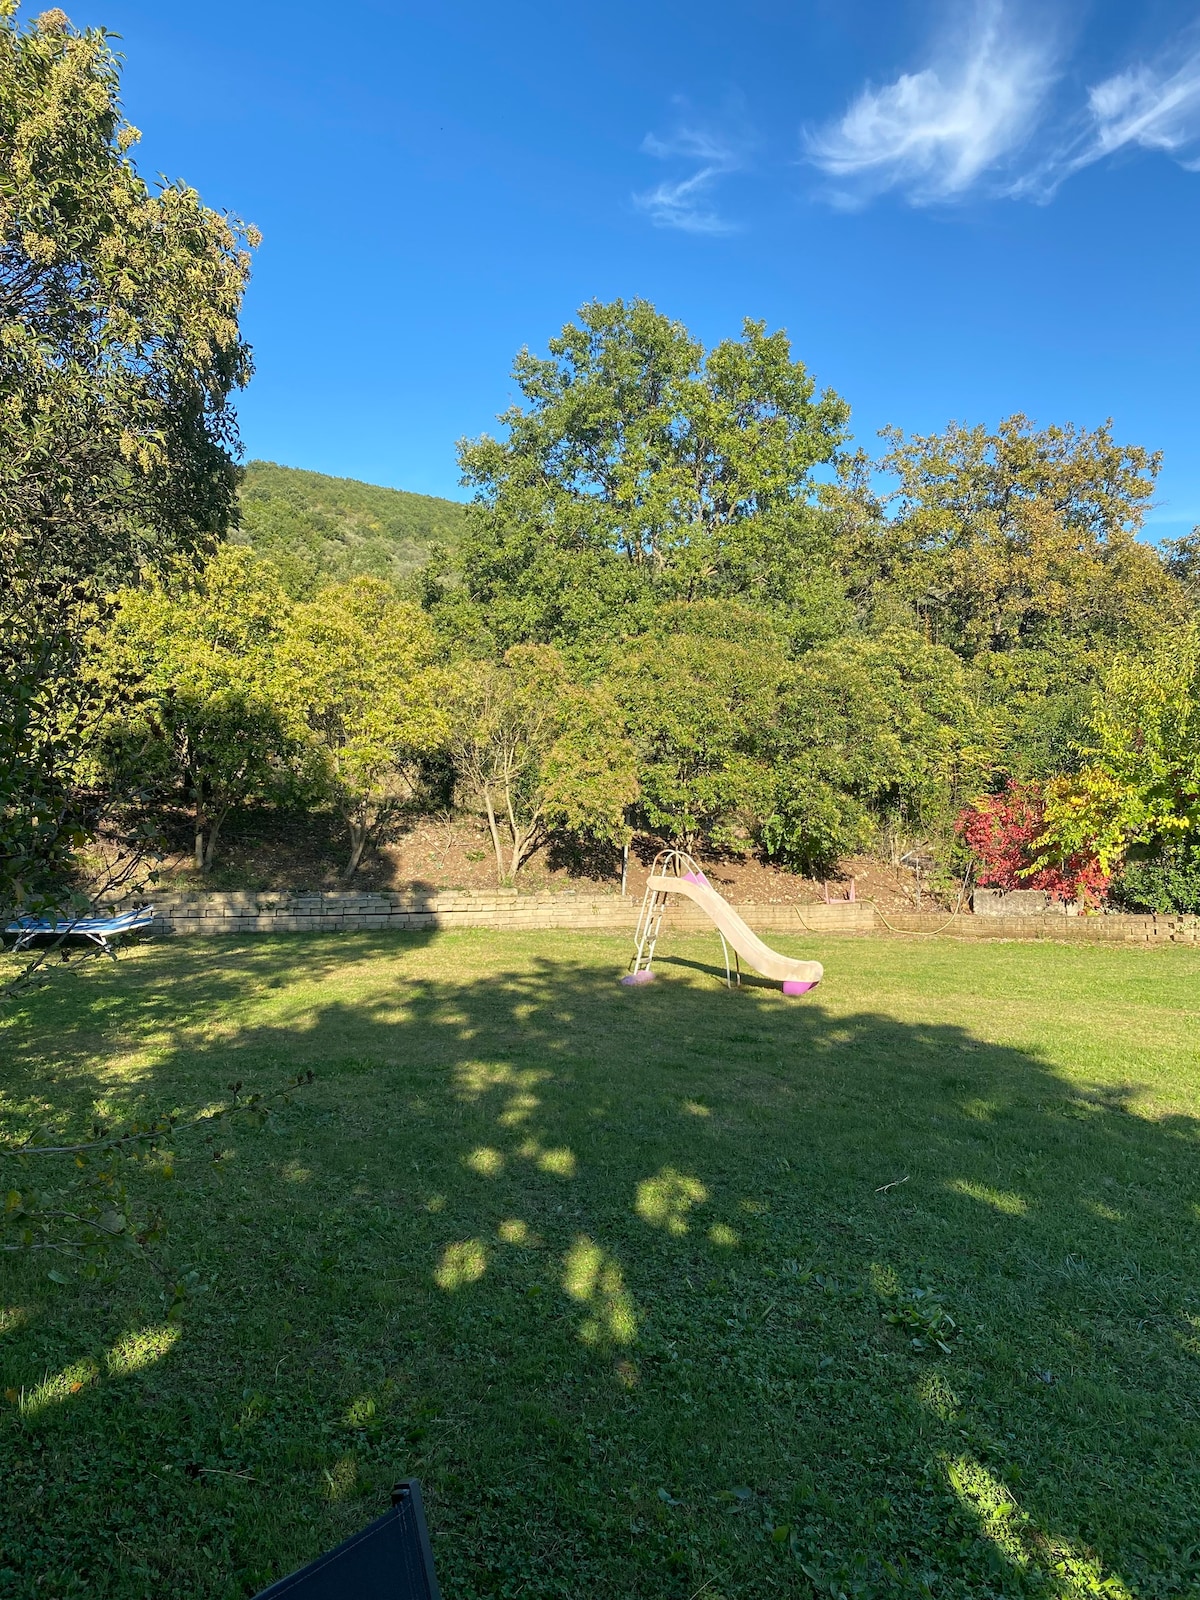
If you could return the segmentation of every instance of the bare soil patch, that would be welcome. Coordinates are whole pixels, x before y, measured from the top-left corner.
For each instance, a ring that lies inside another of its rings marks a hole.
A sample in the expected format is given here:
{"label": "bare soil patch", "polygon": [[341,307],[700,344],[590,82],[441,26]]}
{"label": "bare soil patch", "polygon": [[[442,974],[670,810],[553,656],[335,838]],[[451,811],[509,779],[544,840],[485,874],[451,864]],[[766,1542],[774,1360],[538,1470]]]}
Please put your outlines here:
{"label": "bare soil patch", "polygon": [[[496,860],[484,820],[461,812],[416,818],[398,831],[392,841],[369,853],[348,886],[341,877],[348,847],[339,821],[328,814],[257,808],[231,815],[222,832],[217,863],[208,875],[199,875],[191,864],[187,818],[170,819],[168,853],[157,881],[160,888],[230,890],[332,890],[352,887],[367,890],[488,890],[497,886]],[[917,878],[911,871],[864,855],[842,861],[839,874],[823,881],[809,878],[757,857],[702,854],[699,860],[712,883],[733,903],[815,903],[850,899],[870,900],[885,911],[917,908]],[[573,852],[552,846],[537,853],[520,873],[517,886],[527,892],[621,892],[621,856],[615,849]],[[640,899],[654,855],[665,846],[662,840],[639,835],[630,851],[625,893]],[[921,894],[921,904],[931,905],[928,893]]]}

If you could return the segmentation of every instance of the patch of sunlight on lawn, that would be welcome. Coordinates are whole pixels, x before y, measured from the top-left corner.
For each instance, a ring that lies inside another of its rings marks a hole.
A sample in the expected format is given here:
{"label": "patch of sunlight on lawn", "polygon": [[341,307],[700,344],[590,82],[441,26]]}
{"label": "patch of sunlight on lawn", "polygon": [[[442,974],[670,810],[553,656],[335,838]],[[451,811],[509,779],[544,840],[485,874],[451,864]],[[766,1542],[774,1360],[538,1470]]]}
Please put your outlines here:
{"label": "patch of sunlight on lawn", "polygon": [[539,1248],[543,1242],[522,1219],[509,1218],[501,1221],[497,1229],[497,1235],[504,1242],[518,1247]]}
{"label": "patch of sunlight on lawn", "polygon": [[1029,1209],[1027,1201],[1020,1195],[993,1188],[985,1184],[966,1179],[954,1179],[947,1184],[947,1188],[953,1192],[984,1204],[1005,1215],[1015,1217],[1028,1215]]}
{"label": "patch of sunlight on lawn", "polygon": [[439,1287],[450,1292],[478,1281],[485,1273],[487,1266],[487,1255],[483,1243],[476,1238],[448,1244],[434,1274],[434,1278]]}
{"label": "patch of sunlight on lawn", "polygon": [[634,1207],[639,1217],[651,1225],[662,1229],[677,1238],[689,1232],[688,1214],[692,1208],[708,1200],[708,1190],[699,1179],[681,1173],[672,1166],[664,1166],[657,1175],[638,1183]]}
{"label": "patch of sunlight on lawn", "polygon": [[109,1377],[127,1376],[143,1370],[166,1356],[179,1340],[180,1330],[176,1325],[166,1324],[141,1330],[128,1336],[113,1346],[105,1359]]}
{"label": "patch of sunlight on lawn", "polygon": [[572,1178],[576,1175],[577,1167],[576,1159],[572,1151],[566,1147],[547,1149],[542,1147],[537,1139],[528,1139],[523,1143],[518,1152],[522,1157],[535,1163],[540,1170],[551,1175],[564,1178]]}
{"label": "patch of sunlight on lawn", "polygon": [[178,1342],[181,1332],[175,1324],[148,1327],[128,1335],[112,1346],[101,1362],[88,1356],[70,1364],[54,1375],[46,1377],[39,1385],[21,1395],[19,1405],[23,1416],[34,1418],[69,1399],[100,1379],[102,1375],[115,1379],[124,1378],[144,1370],[162,1360]]}
{"label": "patch of sunlight on lawn", "polygon": [[504,1171],[505,1159],[501,1152],[491,1147],[478,1147],[464,1158],[464,1164],[479,1176],[491,1178],[497,1177]]}
{"label": "patch of sunlight on lawn", "polygon": [[1044,1532],[1022,1508],[1002,1481],[969,1455],[942,1458],[948,1483],[964,1507],[976,1518],[981,1532],[993,1543],[1001,1570],[1006,1563],[1053,1585],[1054,1600],[1085,1600],[1101,1595],[1107,1600],[1136,1600],[1132,1590],[1115,1574],[1106,1575],[1099,1560]]}
{"label": "patch of sunlight on lawn", "polygon": [[588,1308],[592,1313],[580,1326],[580,1336],[585,1344],[600,1345],[605,1343],[630,1344],[636,1339],[638,1322],[633,1300],[626,1289],[619,1263],[588,1237],[580,1235],[575,1241],[565,1259],[562,1285],[571,1298]]}

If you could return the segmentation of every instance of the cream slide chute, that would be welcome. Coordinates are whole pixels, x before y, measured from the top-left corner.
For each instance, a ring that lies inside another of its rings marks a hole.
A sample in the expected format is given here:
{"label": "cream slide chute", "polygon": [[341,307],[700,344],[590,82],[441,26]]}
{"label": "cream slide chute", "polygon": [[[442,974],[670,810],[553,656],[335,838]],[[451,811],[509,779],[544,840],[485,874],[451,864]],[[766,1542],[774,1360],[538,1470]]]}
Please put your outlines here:
{"label": "cream slide chute", "polygon": [[728,983],[733,984],[734,976],[730,969],[729,952],[732,948],[738,981],[742,961],[768,979],[781,983],[785,994],[793,997],[807,992],[823,979],[823,967],[819,962],[794,959],[771,949],[752,931],[731,905],[711,886],[695,860],[683,851],[660,851],[651,868],[640,913],[630,974],[620,981],[629,986],[653,980],[652,962],[656,943],[672,895],[680,895],[696,903],[712,921],[722,941]]}

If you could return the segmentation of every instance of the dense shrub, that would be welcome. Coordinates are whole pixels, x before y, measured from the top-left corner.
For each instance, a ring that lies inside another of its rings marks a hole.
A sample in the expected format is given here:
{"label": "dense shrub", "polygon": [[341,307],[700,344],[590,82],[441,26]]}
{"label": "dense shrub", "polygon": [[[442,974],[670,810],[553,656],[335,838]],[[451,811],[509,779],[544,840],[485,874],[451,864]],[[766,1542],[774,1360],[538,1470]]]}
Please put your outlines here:
{"label": "dense shrub", "polygon": [[961,813],[958,823],[959,837],[975,857],[977,883],[1005,890],[1030,889],[1045,891],[1055,900],[1079,900],[1093,907],[1103,899],[1110,880],[1093,853],[1075,852],[1051,864],[1040,864],[1040,847],[1045,829],[1044,796],[1040,785],[1009,783],[1003,793],[979,799]]}
{"label": "dense shrub", "polygon": [[1152,855],[1128,860],[1112,886],[1111,897],[1115,903],[1133,912],[1181,913],[1200,914],[1200,841],[1185,838],[1162,842]]}
{"label": "dense shrub", "polygon": [[766,855],[813,877],[824,877],[836,872],[840,859],[871,847],[876,837],[875,822],[856,796],[839,790],[801,765],[786,762],[776,770],[776,792],[774,809],[761,825],[759,839]]}

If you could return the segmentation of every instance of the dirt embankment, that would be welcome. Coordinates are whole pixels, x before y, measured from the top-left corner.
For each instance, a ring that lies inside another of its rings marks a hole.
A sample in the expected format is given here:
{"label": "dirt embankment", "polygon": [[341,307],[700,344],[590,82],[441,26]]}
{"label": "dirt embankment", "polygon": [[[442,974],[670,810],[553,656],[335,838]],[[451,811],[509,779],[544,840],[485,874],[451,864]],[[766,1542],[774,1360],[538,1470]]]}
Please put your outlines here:
{"label": "dirt embankment", "polygon": [[[348,887],[341,878],[347,847],[338,821],[326,815],[261,809],[231,816],[222,831],[218,860],[207,877],[196,873],[190,863],[187,818],[173,821],[158,884],[170,889],[334,889]],[[471,815],[447,814],[416,819],[379,850],[368,853],[351,883],[355,889],[490,890],[497,882],[495,857],[486,825]],[[701,864],[716,888],[734,903],[808,903],[851,898],[874,901],[883,911],[911,909],[931,903],[911,872],[866,856],[844,860],[839,874],[823,883],[756,858],[703,855]],[[621,891],[620,852],[605,850],[579,856],[551,849],[538,852],[521,871],[517,886],[528,891]],[[626,894],[641,898],[650,864],[663,842],[639,836],[629,853]]]}

